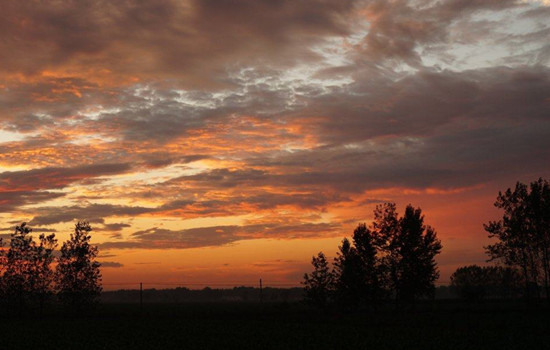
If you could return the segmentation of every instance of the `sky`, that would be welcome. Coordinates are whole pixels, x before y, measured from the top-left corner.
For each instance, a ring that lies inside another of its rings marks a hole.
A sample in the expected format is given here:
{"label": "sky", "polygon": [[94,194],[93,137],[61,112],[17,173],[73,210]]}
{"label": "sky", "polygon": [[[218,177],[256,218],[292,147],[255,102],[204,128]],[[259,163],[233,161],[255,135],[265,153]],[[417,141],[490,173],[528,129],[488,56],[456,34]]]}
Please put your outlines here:
{"label": "sky", "polygon": [[77,220],[88,220],[94,229],[92,241],[99,246],[105,289],[143,283],[155,286],[176,284],[229,286],[256,283],[261,277],[266,285],[298,285],[310,268],[311,257],[321,250],[333,258],[343,237],[350,236],[358,223],[371,222],[376,204],[395,202],[401,214],[408,203],[421,208],[442,241],[444,251],[437,257],[443,285],[458,266],[486,263],[483,246],[490,242],[482,225],[502,214],[493,205],[499,190],[550,175],[550,2],[546,0],[254,0],[28,1],[0,0],[0,233],[6,240],[16,224],[27,221],[37,233],[54,232],[60,241],[67,239]]}

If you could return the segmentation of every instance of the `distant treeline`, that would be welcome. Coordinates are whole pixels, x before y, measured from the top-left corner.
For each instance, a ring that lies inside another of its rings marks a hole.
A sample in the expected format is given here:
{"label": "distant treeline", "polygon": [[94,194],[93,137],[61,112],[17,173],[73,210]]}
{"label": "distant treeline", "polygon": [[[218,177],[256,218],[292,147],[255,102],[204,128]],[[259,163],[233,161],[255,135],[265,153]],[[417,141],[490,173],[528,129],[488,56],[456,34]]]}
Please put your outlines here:
{"label": "distant treeline", "polygon": [[517,269],[509,267],[495,266],[487,266],[481,267],[477,265],[472,265],[463,267],[457,269],[451,277],[451,283],[450,290],[455,294],[463,299],[471,301],[486,299],[504,299],[517,298],[524,295],[523,282],[523,278]]}
{"label": "distant treeline", "polygon": [[[142,296],[143,303],[176,303],[199,302],[245,302],[255,303],[264,302],[268,303],[273,302],[301,302],[305,300],[305,296],[304,289],[300,287],[284,288],[273,288],[271,287],[263,288],[261,293],[259,288],[253,287],[217,288],[190,289],[182,287],[167,289],[144,289]],[[113,291],[102,291],[100,299],[102,303],[121,303],[140,304],[140,291],[136,289],[122,289]],[[435,299],[455,299],[460,298],[459,291],[452,286],[439,286],[435,288],[434,295]],[[499,298],[503,294],[498,291],[492,295],[493,289],[484,295],[488,298]]]}
{"label": "distant treeline", "polygon": [[[178,287],[173,289],[145,289],[142,293],[142,301],[145,303],[174,303],[197,302],[251,302],[255,303],[262,302],[295,302],[303,300],[304,294],[303,288],[298,287],[290,288],[273,288],[269,287],[261,289],[253,287],[237,287],[229,289],[218,289],[206,288],[199,290]],[[101,295],[101,301],[107,303],[140,303],[140,290],[118,290],[116,291],[104,291]]]}

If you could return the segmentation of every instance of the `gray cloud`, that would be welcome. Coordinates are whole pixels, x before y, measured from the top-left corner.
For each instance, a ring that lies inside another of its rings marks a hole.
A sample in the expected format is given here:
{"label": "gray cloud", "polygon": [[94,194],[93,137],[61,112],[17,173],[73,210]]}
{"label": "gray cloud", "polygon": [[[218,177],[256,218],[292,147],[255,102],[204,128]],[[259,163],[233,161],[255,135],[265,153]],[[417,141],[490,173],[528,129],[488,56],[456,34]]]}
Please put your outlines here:
{"label": "gray cloud", "polygon": [[21,71],[31,74],[40,70],[76,62],[93,66],[98,65],[119,72],[132,72],[138,70],[145,74],[163,74],[170,76],[177,70],[180,77],[191,76],[196,84],[213,72],[221,71],[229,60],[258,60],[276,55],[281,62],[294,61],[297,57],[314,56],[305,44],[324,39],[324,35],[343,34],[349,32],[350,23],[347,17],[354,8],[354,1],[347,0],[335,2],[323,0],[313,0],[308,2],[282,1],[153,1],[114,3],[107,1],[83,1],[67,3],[43,4],[37,1],[22,3],[11,2],[4,5],[3,12],[8,20],[0,26],[5,38],[0,49],[11,54],[3,56],[1,63],[5,71]]}
{"label": "gray cloud", "polygon": [[[22,141],[2,143],[0,159],[4,164],[29,166],[30,170],[0,173],[0,212],[34,214],[31,224],[45,226],[84,218],[119,239],[126,223],[105,224],[105,218],[160,214],[180,219],[265,213],[274,209],[321,213],[329,207],[353,201],[354,195],[386,187],[427,188],[455,188],[502,180],[510,183],[529,174],[547,175],[550,144],[550,82],[548,28],[543,19],[549,8],[537,8],[514,0],[373,1],[209,1],[150,1],[119,3],[100,1],[63,2],[45,5],[38,1],[5,3],[0,49],[11,54],[0,57],[0,129],[27,135]],[[130,241],[106,242],[105,248],[184,248],[229,244],[238,240],[261,237],[307,237],[324,232],[336,232],[336,227],[302,223],[210,227],[186,230],[169,230],[157,227],[135,233]],[[172,166],[170,173],[152,181],[131,178],[118,187],[99,178]],[[461,69],[462,50],[475,44],[500,58],[487,57],[466,70]],[[504,29],[509,17],[532,21],[533,26],[512,34]],[[85,185],[94,193],[87,196],[54,192],[76,184]],[[97,204],[112,200],[153,200],[155,206]],[[71,204],[33,208],[27,207],[63,197]],[[188,163],[207,160],[218,169],[191,168]],[[445,63],[453,69],[441,69],[429,59]],[[375,197],[357,205],[378,203]]]}
{"label": "gray cloud", "polygon": [[66,194],[60,193],[51,192],[43,191],[2,191],[0,194],[0,213],[5,213],[10,212],[22,206],[36,204],[57,198],[63,197]]}
{"label": "gray cloud", "polygon": [[111,175],[125,172],[131,169],[130,164],[95,164],[93,165],[87,165],[70,168],[56,168],[52,167],[10,172],[6,172],[0,173],[0,187],[10,191],[52,189],[61,189],[73,183],[90,178],[107,175]]}
{"label": "gray cloud", "polygon": [[100,265],[101,263],[101,268],[120,268],[124,266],[124,265],[118,262],[106,261],[99,261]]}
{"label": "gray cloud", "polygon": [[138,207],[123,206],[107,204],[91,204],[86,206],[45,207],[38,208],[35,212],[39,213],[32,220],[30,224],[39,226],[57,224],[55,223],[69,222],[77,220],[83,220],[88,221],[91,223],[104,223],[104,217],[133,216],[154,211],[152,208]]}
{"label": "gray cloud", "polygon": [[105,249],[132,249],[136,248],[151,249],[181,249],[202,247],[224,245],[232,243],[240,240],[260,238],[274,238],[285,239],[327,236],[335,235],[339,227],[337,224],[313,223],[301,223],[288,225],[272,223],[255,224],[240,226],[235,225],[231,226],[224,226],[204,227],[180,230],[177,231],[155,227],[150,229],[136,232],[132,234],[132,240],[126,241],[113,241],[100,244],[100,248]]}

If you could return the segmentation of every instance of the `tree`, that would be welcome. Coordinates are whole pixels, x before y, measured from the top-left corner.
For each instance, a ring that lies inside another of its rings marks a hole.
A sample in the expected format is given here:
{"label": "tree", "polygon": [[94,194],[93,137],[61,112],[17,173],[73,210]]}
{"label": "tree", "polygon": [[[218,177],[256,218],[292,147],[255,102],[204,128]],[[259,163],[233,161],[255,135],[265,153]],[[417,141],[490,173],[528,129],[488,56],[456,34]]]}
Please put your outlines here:
{"label": "tree", "polygon": [[5,271],[2,277],[2,290],[7,302],[12,306],[18,305],[20,312],[27,301],[38,301],[41,312],[47,296],[52,292],[53,278],[53,273],[51,266],[54,258],[53,252],[57,244],[54,234],[46,236],[42,233],[39,237],[39,244],[36,244],[31,235],[32,229],[23,222],[20,226],[16,226],[15,231],[11,236],[10,246],[5,257]]}
{"label": "tree", "polygon": [[31,269],[30,266],[32,259],[33,252],[31,235],[32,229],[23,222],[20,226],[16,226],[14,233],[11,234],[10,246],[6,255],[5,265],[5,271],[2,277],[2,289],[5,300],[11,308],[17,305],[19,308],[20,313],[24,305],[26,296],[29,289],[28,277]]}
{"label": "tree", "polygon": [[372,228],[380,262],[380,281],[384,289],[389,293],[395,294],[399,284],[400,275],[398,267],[400,259],[398,241],[400,225],[395,203],[385,203],[381,205],[377,205],[374,211],[374,220],[372,224]]}
{"label": "tree", "polygon": [[451,286],[461,298],[471,301],[478,300],[484,298],[486,294],[486,289],[485,272],[482,267],[475,265],[460,267],[451,275]]}
{"label": "tree", "polygon": [[361,304],[375,306],[378,301],[383,298],[384,293],[382,289],[381,276],[381,267],[376,246],[376,238],[371,230],[364,224],[359,224],[353,233],[352,242],[347,239],[343,240],[337,257],[334,263],[334,271],[336,290],[336,298],[339,303],[347,307],[356,307]]}
{"label": "tree", "polygon": [[[425,225],[421,209],[407,206],[404,217],[400,218],[396,211],[395,203],[388,203],[376,207],[374,214],[374,221],[371,227],[360,223],[354,231],[352,241],[344,238],[334,261],[332,275],[334,287],[334,300],[346,308],[353,308],[362,305],[374,305],[391,294],[399,301],[411,302],[420,297],[434,295],[436,278],[440,277],[434,257],[440,253],[442,247],[434,229]],[[314,275],[304,275],[307,286],[325,285],[328,268],[326,260],[321,254],[312,261],[315,268],[315,276],[323,276],[323,284],[315,283]],[[310,294],[314,289],[308,286]]]}
{"label": "tree", "polygon": [[312,257],[312,264],[315,270],[309,274],[304,274],[304,285],[306,300],[315,305],[323,309],[326,308],[332,296],[334,285],[334,278],[328,262],[323,252],[319,252],[317,256]]}
{"label": "tree", "polygon": [[407,301],[414,301],[417,297],[427,296],[432,297],[435,290],[435,282],[439,277],[439,273],[435,260],[435,256],[440,253],[442,247],[433,228],[424,225],[424,217],[421,213],[421,209],[408,205],[404,215],[400,222],[400,235],[398,236],[399,272],[400,273],[397,291],[400,299]]}
{"label": "tree", "polygon": [[379,258],[378,250],[376,246],[377,238],[372,230],[370,230],[364,223],[358,225],[353,234],[353,244],[359,260],[358,262],[360,270],[361,278],[360,283],[362,291],[362,298],[368,303],[375,303],[382,298],[384,293],[382,289],[383,287],[382,281],[383,279],[383,267]]}
{"label": "tree", "polygon": [[550,275],[550,186],[547,180],[539,179],[528,186],[518,181],[514,189],[508,188],[504,193],[500,192],[494,205],[505,212],[499,221],[491,221],[483,227],[489,233],[489,237],[498,239],[498,242],[485,247],[490,261],[499,260],[510,266],[518,267],[522,271],[526,297],[540,296],[538,286],[542,283],[545,287],[546,296],[550,295],[549,279]]}
{"label": "tree", "polygon": [[335,300],[342,306],[349,309],[358,307],[362,300],[365,291],[364,282],[364,271],[361,259],[356,249],[351,244],[347,238],[344,238],[339,248],[338,256],[334,259],[335,293]]}
{"label": "tree", "polygon": [[91,237],[90,233],[92,229],[88,222],[79,222],[75,226],[74,233],[71,235],[69,240],[63,243],[59,260],[56,271],[56,275],[58,294],[62,302],[77,309],[89,306],[96,302],[102,289],[101,284],[100,264],[95,260],[98,253],[98,248],[90,245],[90,241]]}
{"label": "tree", "polygon": [[35,300],[39,303],[40,312],[41,314],[46,301],[52,293],[55,274],[51,266],[54,260],[53,252],[57,245],[57,240],[54,234],[47,235],[41,234],[39,237],[39,244],[32,243],[33,252],[30,267],[28,279],[30,294],[31,298]]}
{"label": "tree", "polygon": [[451,288],[462,298],[471,301],[476,301],[488,297],[496,297],[500,298],[507,297],[512,297],[517,295],[517,291],[521,281],[521,277],[516,269],[498,266],[491,266],[481,267],[477,265],[471,265],[458,268],[451,276]]}
{"label": "tree", "polygon": [[373,229],[378,248],[381,253],[382,264],[386,273],[387,289],[393,293],[397,301],[413,302],[420,297],[433,297],[435,290],[435,282],[439,276],[435,256],[441,252],[442,247],[435,231],[432,227],[424,225],[424,217],[420,208],[414,208],[411,204],[407,206],[403,217],[399,218],[394,203],[387,203],[376,208]]}

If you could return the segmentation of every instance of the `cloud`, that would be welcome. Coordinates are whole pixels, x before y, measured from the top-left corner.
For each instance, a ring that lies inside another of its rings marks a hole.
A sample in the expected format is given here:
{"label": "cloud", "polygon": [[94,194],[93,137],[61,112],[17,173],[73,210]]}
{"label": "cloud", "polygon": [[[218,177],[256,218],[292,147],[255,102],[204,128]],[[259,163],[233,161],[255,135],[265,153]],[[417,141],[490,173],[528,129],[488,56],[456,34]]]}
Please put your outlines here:
{"label": "cloud", "polygon": [[131,225],[126,223],[111,223],[109,224],[103,224],[102,230],[111,231],[120,231],[124,229],[124,228],[128,228],[132,226]]}
{"label": "cloud", "polygon": [[0,194],[0,212],[5,213],[12,212],[20,207],[28,205],[37,204],[58,198],[62,197],[66,194],[60,193],[41,191],[2,191]]}
{"label": "cloud", "polygon": [[401,60],[413,66],[422,66],[422,58],[418,48],[427,47],[443,44],[450,40],[451,33],[456,21],[469,17],[473,14],[486,10],[496,12],[516,7],[518,3],[516,0],[478,1],[467,1],[453,0],[434,2],[426,1],[386,0],[376,0],[368,2],[363,12],[369,22],[369,31],[361,45],[362,51],[372,59],[380,60],[385,59],[396,59]]}
{"label": "cloud", "polygon": [[[86,0],[75,2],[8,2],[3,8],[1,51],[8,53],[0,58],[0,127],[15,141],[0,140],[0,210],[5,227],[18,216],[32,218],[31,225],[56,225],[80,219],[90,220],[96,229],[111,235],[103,248],[172,249],[228,245],[243,240],[267,238],[284,239],[338,236],[363,215],[357,211],[392,198],[390,188],[442,197],[457,192],[478,195],[473,189],[548,174],[549,145],[550,82],[547,7],[536,1],[490,0],[248,1],[148,1],[118,3]],[[164,228],[161,223],[192,219],[192,224],[214,219],[212,226],[177,230]],[[133,222],[146,222],[158,219],[159,225],[145,230],[132,229]],[[218,224],[224,220],[241,225]]]}
{"label": "cloud", "polygon": [[336,3],[324,0],[313,0],[308,2],[280,1],[177,1],[164,0],[121,3],[116,4],[106,1],[82,1],[70,3],[43,4],[37,1],[22,3],[12,2],[3,7],[7,20],[1,28],[5,38],[0,49],[12,53],[3,57],[1,61],[4,72],[16,71],[31,75],[46,70],[73,68],[105,75],[104,71],[127,75],[139,71],[143,75],[149,75],[170,77],[176,72],[179,79],[189,79],[196,83],[213,83],[214,77],[209,73],[223,70],[228,61],[253,62],[274,57],[275,52],[280,63],[314,55],[308,48],[311,42],[322,40],[324,35],[340,35],[349,32],[349,16],[354,9],[355,1],[345,0]]}
{"label": "cloud", "polygon": [[0,190],[5,192],[26,191],[49,189],[61,189],[73,183],[98,176],[111,175],[125,172],[131,169],[130,164],[95,164],[93,165],[87,165],[70,168],[56,168],[52,167],[10,172],[6,172],[0,173]]}
{"label": "cloud", "polygon": [[141,231],[134,232],[130,241],[113,241],[100,244],[100,249],[182,249],[226,245],[241,240],[249,239],[266,238],[287,239],[326,236],[334,235],[340,226],[335,224],[317,223],[302,223],[289,225],[274,223],[268,223],[264,224],[259,224],[203,227],[180,230],[172,230],[156,227]]}
{"label": "cloud", "polygon": [[124,265],[118,262],[106,261],[99,261],[100,265],[101,263],[101,268],[120,268],[124,266]]}
{"label": "cloud", "polygon": [[93,223],[104,223],[104,218],[107,217],[133,216],[152,212],[154,209],[142,207],[136,207],[116,205],[106,204],[91,204],[86,206],[44,207],[38,208],[36,211],[37,215],[31,220],[30,225],[36,225],[41,226],[50,225],[58,223],[69,222],[77,220],[84,220]]}

